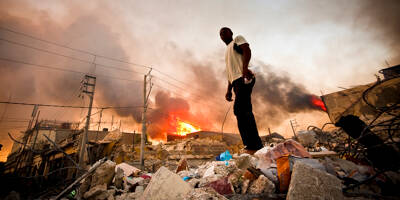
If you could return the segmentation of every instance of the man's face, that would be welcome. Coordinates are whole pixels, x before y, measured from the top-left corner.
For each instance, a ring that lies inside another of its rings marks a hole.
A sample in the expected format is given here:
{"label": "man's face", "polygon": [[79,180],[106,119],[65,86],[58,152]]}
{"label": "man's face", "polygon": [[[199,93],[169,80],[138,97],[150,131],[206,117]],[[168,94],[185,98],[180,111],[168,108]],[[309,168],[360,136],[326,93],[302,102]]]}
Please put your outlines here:
{"label": "man's face", "polygon": [[232,40],[232,32],[228,29],[221,29],[220,32],[220,36],[221,40],[225,41],[223,42],[226,43],[228,45]]}

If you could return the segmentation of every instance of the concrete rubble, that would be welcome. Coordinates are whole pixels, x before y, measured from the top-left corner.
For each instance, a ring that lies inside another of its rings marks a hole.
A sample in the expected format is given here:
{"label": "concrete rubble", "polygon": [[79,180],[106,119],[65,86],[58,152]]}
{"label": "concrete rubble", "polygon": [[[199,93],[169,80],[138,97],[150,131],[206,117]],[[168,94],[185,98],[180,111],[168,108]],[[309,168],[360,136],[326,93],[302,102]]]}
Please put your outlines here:
{"label": "concrete rubble", "polygon": [[[197,163],[183,155],[179,161],[175,159],[175,164],[164,166],[165,162],[160,162],[156,172],[140,170],[134,166],[127,163],[117,164],[109,160],[104,163],[90,176],[83,180],[78,188],[80,197],[84,199],[195,199],[265,199],[346,199],[351,197],[346,196],[343,190],[349,183],[362,182],[376,173],[372,167],[355,163],[348,160],[341,159],[336,156],[325,155],[317,158],[311,158],[310,152],[305,149],[302,144],[292,140],[287,140],[274,146],[261,149],[253,155],[245,154],[234,154],[232,159],[223,161],[207,160]],[[374,192],[383,192],[378,183],[374,182],[349,191],[372,194]],[[399,182],[398,172],[391,172],[391,182]],[[356,198],[373,199],[377,196],[360,195]],[[387,181],[382,177],[383,182]]]}

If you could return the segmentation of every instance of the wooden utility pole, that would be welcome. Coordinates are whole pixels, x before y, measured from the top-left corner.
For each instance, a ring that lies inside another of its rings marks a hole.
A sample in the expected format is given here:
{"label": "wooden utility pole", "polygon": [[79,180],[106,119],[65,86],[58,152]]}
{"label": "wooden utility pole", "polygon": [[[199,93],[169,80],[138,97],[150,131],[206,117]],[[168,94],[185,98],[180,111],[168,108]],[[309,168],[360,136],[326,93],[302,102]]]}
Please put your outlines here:
{"label": "wooden utility pole", "polygon": [[87,149],[86,145],[88,140],[88,134],[90,122],[91,113],[93,101],[94,94],[96,81],[96,77],[87,75],[86,74],[84,80],[83,84],[83,88],[82,92],[87,94],[89,97],[89,107],[86,121],[84,134],[82,136],[81,145],[79,155],[79,163],[80,167],[84,167],[85,161],[85,154],[87,154]]}
{"label": "wooden utility pole", "polygon": [[151,68],[150,70],[148,73],[149,74],[144,75],[144,79],[143,96],[143,101],[144,103],[142,117],[142,128],[141,143],[140,158],[140,162],[142,170],[144,169],[144,150],[146,138],[146,128],[147,130],[146,123],[146,114],[148,103],[148,98],[150,94],[152,86],[151,81],[151,77],[149,81],[150,83],[150,88],[148,94],[146,90],[147,88],[147,78],[150,77]]}

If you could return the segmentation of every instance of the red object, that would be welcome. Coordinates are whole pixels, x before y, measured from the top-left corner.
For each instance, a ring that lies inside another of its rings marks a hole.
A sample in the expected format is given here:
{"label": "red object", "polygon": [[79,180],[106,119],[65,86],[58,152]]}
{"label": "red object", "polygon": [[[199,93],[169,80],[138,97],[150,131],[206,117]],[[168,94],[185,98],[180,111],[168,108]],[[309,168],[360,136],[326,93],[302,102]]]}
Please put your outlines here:
{"label": "red object", "polygon": [[327,110],[323,101],[322,100],[315,96],[311,96],[311,103],[315,106],[323,110],[323,111],[327,111]]}
{"label": "red object", "polygon": [[231,194],[233,194],[233,187],[230,182],[229,183],[228,177],[224,177],[224,178],[214,181],[208,184],[207,186],[211,187],[217,192],[222,195]]}
{"label": "red object", "polygon": [[146,179],[151,179],[151,176],[144,174],[140,176],[141,178]]}

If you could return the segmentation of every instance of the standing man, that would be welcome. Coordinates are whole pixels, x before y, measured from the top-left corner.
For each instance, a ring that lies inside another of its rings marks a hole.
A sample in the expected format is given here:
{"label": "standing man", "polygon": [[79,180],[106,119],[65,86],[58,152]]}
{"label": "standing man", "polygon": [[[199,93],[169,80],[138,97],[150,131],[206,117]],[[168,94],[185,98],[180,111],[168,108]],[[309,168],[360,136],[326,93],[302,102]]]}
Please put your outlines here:
{"label": "standing man", "polygon": [[245,153],[254,154],[255,152],[263,147],[257,128],[255,119],[252,111],[251,96],[252,90],[255,83],[255,75],[247,68],[251,57],[251,51],[247,42],[242,36],[238,35],[233,40],[233,32],[227,27],[220,28],[220,37],[227,46],[225,54],[226,70],[227,71],[228,83],[227,92],[225,97],[227,101],[232,101],[232,87],[235,94],[234,109],[234,113],[237,119],[238,127],[243,143],[245,146]]}

